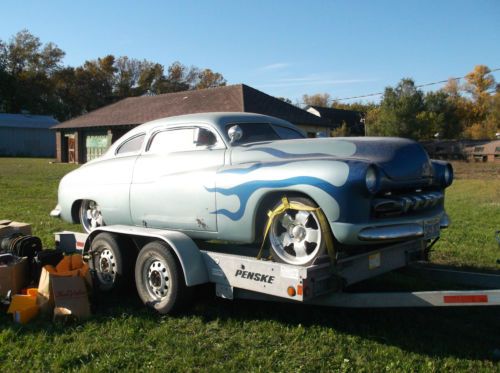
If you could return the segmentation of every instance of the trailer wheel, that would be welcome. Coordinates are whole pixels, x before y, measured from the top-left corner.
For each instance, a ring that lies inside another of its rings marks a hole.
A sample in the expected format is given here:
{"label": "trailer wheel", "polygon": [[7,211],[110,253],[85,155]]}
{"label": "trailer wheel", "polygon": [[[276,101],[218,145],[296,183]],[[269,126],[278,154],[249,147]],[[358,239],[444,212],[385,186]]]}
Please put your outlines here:
{"label": "trailer wheel", "polygon": [[92,241],[90,250],[91,256],[89,263],[90,268],[95,271],[95,277],[97,284],[99,290],[107,292],[113,290],[123,288],[126,282],[130,279],[131,275],[134,256],[132,251],[124,253],[128,246],[124,240],[114,235],[107,233],[99,233]]}
{"label": "trailer wheel", "polygon": [[185,304],[189,297],[189,288],[186,286],[182,269],[168,246],[164,243],[160,241],[154,241],[145,245],[141,250],[138,256],[135,267],[135,278],[137,290],[140,297],[145,304],[162,314],[174,313],[182,308]]}
{"label": "trailer wheel", "polygon": [[[275,261],[295,265],[306,266],[312,264],[316,258],[324,254],[326,246],[326,239],[322,231],[329,231],[321,226],[321,220],[317,211],[309,211],[306,209],[289,209],[274,217],[268,233],[269,241],[271,248],[271,255]],[[317,205],[310,199],[303,197],[288,197],[289,202],[308,207],[317,208]],[[273,210],[281,206],[283,202],[279,201],[273,208]]]}

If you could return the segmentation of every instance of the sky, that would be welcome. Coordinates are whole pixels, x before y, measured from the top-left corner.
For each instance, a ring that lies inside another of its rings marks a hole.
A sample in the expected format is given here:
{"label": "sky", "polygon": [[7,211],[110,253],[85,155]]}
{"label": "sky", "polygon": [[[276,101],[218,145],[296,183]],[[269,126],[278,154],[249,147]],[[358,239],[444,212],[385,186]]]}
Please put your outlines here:
{"label": "sky", "polygon": [[[21,29],[27,29],[44,42],[53,42],[66,52],[65,65],[78,66],[85,61],[110,54],[150,60],[167,66],[175,61],[221,72],[230,84],[244,83],[272,95],[285,97],[301,103],[303,94],[328,93],[334,100],[384,91],[384,87],[396,85],[403,77],[409,77],[422,84],[466,75],[476,64],[485,64],[492,69],[500,67],[500,0],[453,1],[449,0],[377,1],[294,1],[262,0],[242,1],[235,0],[163,1],[59,1],[3,0],[0,9],[0,39],[8,40]],[[494,73],[496,80],[500,82],[500,71]],[[379,96],[368,99],[377,101]]]}

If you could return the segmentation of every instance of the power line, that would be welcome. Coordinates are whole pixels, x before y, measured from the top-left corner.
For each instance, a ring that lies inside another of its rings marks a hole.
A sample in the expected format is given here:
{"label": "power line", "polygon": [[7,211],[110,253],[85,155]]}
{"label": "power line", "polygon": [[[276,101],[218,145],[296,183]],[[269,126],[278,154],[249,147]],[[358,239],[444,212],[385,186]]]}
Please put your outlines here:
{"label": "power line", "polygon": [[[379,96],[384,94],[384,92],[376,92],[378,93],[373,93],[357,96],[343,98],[335,99],[329,99],[328,102],[346,101],[347,100],[363,98],[370,97]],[[437,81],[429,83],[422,84],[420,85],[416,85],[415,88],[420,88],[434,85],[446,83],[450,80],[454,80],[458,81],[465,78],[467,76],[464,76],[456,78],[451,78],[444,80]],[[497,72],[495,71],[500,71],[500,68],[490,69],[490,73]],[[303,105],[306,103],[299,103]]]}

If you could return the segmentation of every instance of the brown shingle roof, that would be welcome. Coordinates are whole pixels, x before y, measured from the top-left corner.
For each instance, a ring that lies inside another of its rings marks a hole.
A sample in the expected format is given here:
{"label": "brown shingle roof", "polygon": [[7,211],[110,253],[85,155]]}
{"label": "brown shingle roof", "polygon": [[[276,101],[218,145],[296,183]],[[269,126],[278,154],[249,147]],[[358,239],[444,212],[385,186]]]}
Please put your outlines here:
{"label": "brown shingle roof", "polygon": [[241,84],[237,85],[192,91],[187,91],[151,96],[130,97],[112,104],[54,126],[53,129],[72,128],[87,128],[101,126],[136,125],[160,118],[186,114],[209,112],[252,112],[270,115],[284,119],[296,124],[306,124],[325,125],[325,121],[301,109],[266,94],[248,86]]}

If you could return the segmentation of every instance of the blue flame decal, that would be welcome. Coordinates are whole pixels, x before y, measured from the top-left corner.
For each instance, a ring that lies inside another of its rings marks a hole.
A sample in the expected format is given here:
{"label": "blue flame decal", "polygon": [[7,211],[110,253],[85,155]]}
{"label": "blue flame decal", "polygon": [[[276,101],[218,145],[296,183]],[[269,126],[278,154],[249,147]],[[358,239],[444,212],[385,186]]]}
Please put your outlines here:
{"label": "blue flame decal", "polygon": [[315,177],[305,176],[301,176],[282,180],[255,180],[244,183],[231,188],[204,188],[209,192],[216,192],[226,196],[235,196],[239,199],[240,205],[237,211],[233,212],[226,209],[221,209],[211,212],[211,214],[220,214],[225,216],[234,221],[240,220],[244,213],[249,199],[254,192],[263,188],[283,188],[295,185],[310,185],[320,189],[334,198],[335,186],[324,180]]}
{"label": "blue flame decal", "polygon": [[[220,171],[219,173],[223,174],[247,174],[255,170],[262,168],[272,167],[279,166],[290,163],[300,161],[298,160],[293,160],[289,161],[285,161],[268,163],[255,163],[248,167],[244,168],[232,168]],[[303,161],[305,160],[300,160]]]}
{"label": "blue flame decal", "polygon": [[323,153],[308,153],[302,154],[288,153],[277,149],[266,147],[263,147],[259,148],[249,149],[245,151],[260,151],[271,155],[278,158],[286,159],[304,157],[332,157],[332,155]]}

